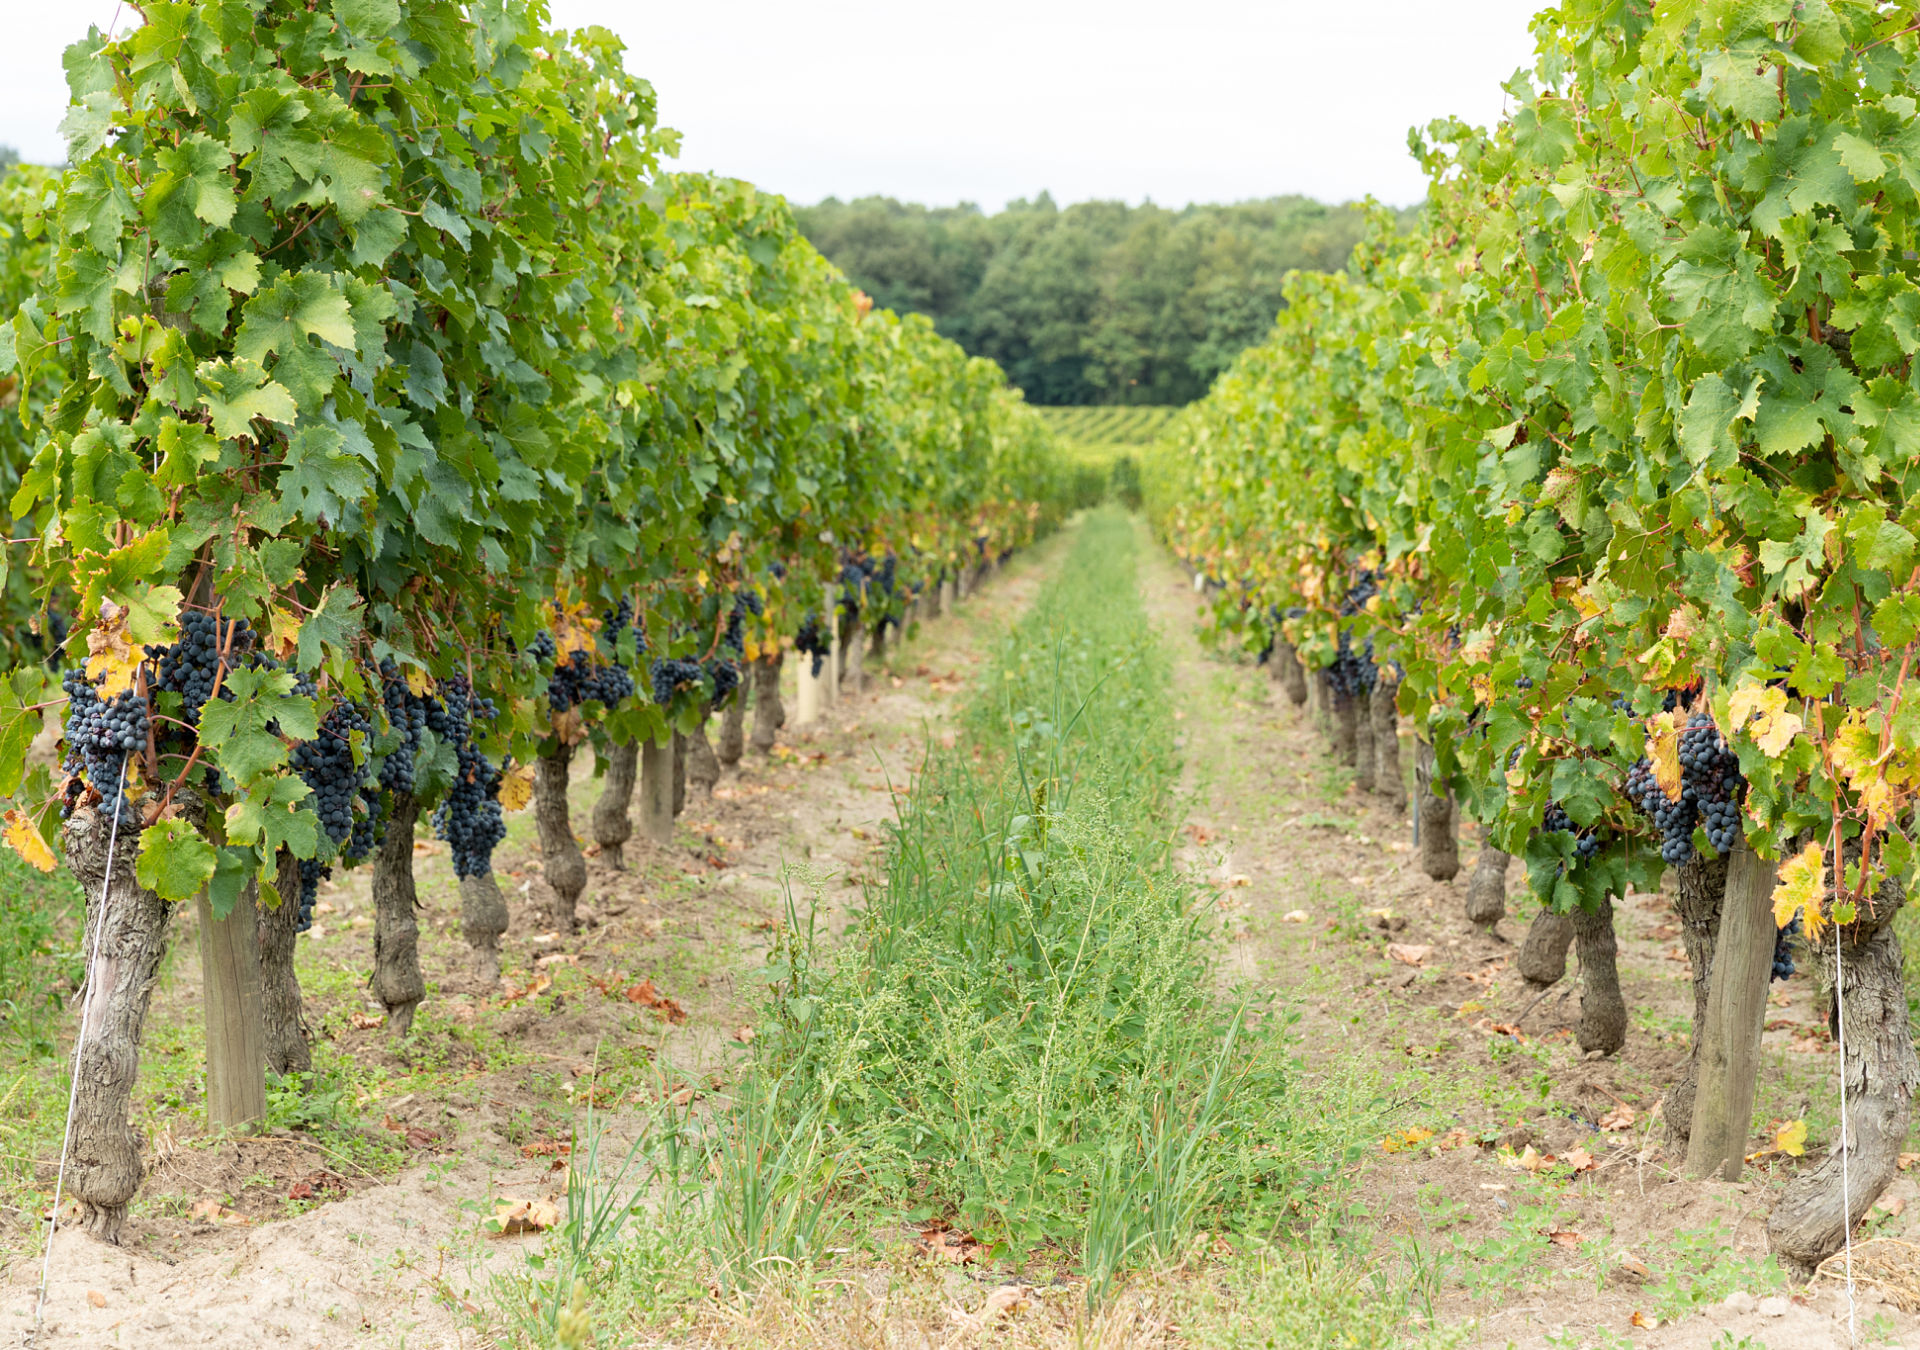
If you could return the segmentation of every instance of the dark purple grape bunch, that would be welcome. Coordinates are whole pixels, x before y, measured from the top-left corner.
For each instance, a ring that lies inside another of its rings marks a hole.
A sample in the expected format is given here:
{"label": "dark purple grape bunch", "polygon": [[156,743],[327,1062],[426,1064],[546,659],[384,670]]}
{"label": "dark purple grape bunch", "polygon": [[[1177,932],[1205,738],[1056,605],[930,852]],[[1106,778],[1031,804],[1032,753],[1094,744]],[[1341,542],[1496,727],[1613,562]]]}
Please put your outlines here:
{"label": "dark purple grape bunch", "polygon": [[62,816],[70,816],[89,786],[101,796],[103,812],[118,819],[122,826],[137,824],[140,815],[124,793],[124,759],[145,750],[151,719],[147,701],[129,688],[104,701],[99,697],[97,680],[87,675],[83,666],[70,666],[63,672],[62,685],[69,701],[65,733],[68,750],[62,766],[68,777],[62,804]]}

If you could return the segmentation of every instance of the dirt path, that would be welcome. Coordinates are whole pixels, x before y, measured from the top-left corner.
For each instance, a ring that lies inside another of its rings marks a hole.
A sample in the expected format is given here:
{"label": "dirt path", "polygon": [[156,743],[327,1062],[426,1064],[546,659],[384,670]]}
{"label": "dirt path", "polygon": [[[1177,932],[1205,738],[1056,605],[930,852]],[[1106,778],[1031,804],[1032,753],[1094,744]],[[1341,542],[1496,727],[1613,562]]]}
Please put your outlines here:
{"label": "dirt path", "polygon": [[[151,1174],[121,1249],[63,1230],[55,1245],[43,1347],[331,1347],[347,1344],[426,1350],[478,1347],[470,1311],[495,1273],[519,1268],[534,1238],[488,1239],[481,1224],[500,1199],[553,1195],[569,1134],[591,1100],[618,1137],[626,1109],[675,1093],[721,1093],[753,1012],[748,974],[762,964],[792,865],[821,890],[830,923],[876,874],[893,805],[993,647],[1033,598],[1064,541],[1057,538],[1008,566],[952,615],[926,625],[812,728],[786,730],[770,759],[749,754],[711,796],[690,798],[672,847],[628,846],[631,870],[616,873],[591,858],[583,932],[566,936],[544,927],[544,883],[529,812],[514,818],[496,860],[512,914],[500,991],[478,985],[457,934],[458,896],[443,844],[416,845],[427,1000],[407,1041],[392,1041],[364,987],[370,965],[371,909],[365,868],[323,888],[316,930],[301,944],[300,970],[315,1041],[316,1087],[334,1112],[321,1129],[296,1119],[251,1140],[196,1137],[199,974],[191,925],[176,929],[169,968],[155,1001],[137,1105],[149,1141]],[[19,1344],[30,1326],[40,1264],[25,1211],[14,1211],[0,1338]],[[576,834],[585,834],[599,786],[585,760],[570,790]],[[687,1014],[679,1025],[628,994],[645,980]],[[784,690],[790,720],[797,700],[791,661]],[[385,1169],[360,1146],[386,1139]]]}
{"label": "dirt path", "polygon": [[[1585,1061],[1571,1035],[1578,1013],[1577,967],[1513,1030],[1533,999],[1510,963],[1534,910],[1517,863],[1508,878],[1510,916],[1492,938],[1465,921],[1463,903],[1476,845],[1462,839],[1463,869],[1452,883],[1431,882],[1419,869],[1401,804],[1355,790],[1350,772],[1330,759],[1304,708],[1294,708],[1260,668],[1204,653],[1196,634],[1204,613],[1187,576],[1157,549],[1142,562],[1147,604],[1171,649],[1192,794],[1186,858],[1218,883],[1230,941],[1228,971],[1296,1011],[1302,1090],[1367,1133],[1368,1156],[1355,1170],[1342,1233],[1372,1242],[1373,1260],[1428,1298],[1436,1324],[1477,1321],[1476,1346],[1737,1347],[1802,1350],[1847,1344],[1844,1302],[1831,1286],[1790,1290],[1766,1260],[1764,1221],[1784,1173],[1782,1160],[1753,1164],[1741,1184],[1702,1184],[1677,1177],[1661,1151],[1656,1102],[1684,1053],[1691,1006],[1686,966],[1665,895],[1635,895],[1617,910],[1621,976],[1632,1018],[1627,1049],[1613,1059]],[[1807,1118],[1815,1146],[1832,1134],[1833,1051],[1810,1008],[1812,984],[1803,974],[1775,988],[1753,1149],[1765,1149],[1780,1119]],[[1920,1345],[1920,1322],[1863,1290],[1860,1343]],[[1868,1224],[1874,1234],[1913,1241],[1920,1228],[1920,1192],[1904,1177]],[[1388,958],[1388,943],[1401,944],[1418,966]]]}

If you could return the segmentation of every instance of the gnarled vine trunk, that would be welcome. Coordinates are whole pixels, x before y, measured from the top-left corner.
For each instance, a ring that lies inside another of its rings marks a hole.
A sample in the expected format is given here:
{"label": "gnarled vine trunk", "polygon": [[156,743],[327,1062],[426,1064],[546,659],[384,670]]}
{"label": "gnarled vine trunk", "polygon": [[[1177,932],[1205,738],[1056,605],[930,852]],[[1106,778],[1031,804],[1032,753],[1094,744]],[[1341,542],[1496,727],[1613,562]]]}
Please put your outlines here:
{"label": "gnarled vine trunk", "polygon": [[534,806],[543,861],[543,873],[553,895],[552,920],[564,931],[572,931],[577,925],[577,903],[588,879],[585,861],[571,828],[568,794],[573,746],[557,742],[554,748],[538,758],[535,776]]}
{"label": "gnarled vine trunk", "polygon": [[303,996],[295,965],[298,934],[300,882],[298,860],[284,848],[277,859],[276,886],[281,901],[276,908],[258,907],[257,934],[259,943],[266,1067],[275,1074],[308,1073],[311,1069],[311,1030],[304,1018]]}
{"label": "gnarled vine trunk", "polygon": [[375,911],[373,993],[387,1013],[389,1030],[400,1036],[409,1033],[416,1008],[425,996],[425,985],[419,959],[418,897],[412,869],[414,836],[420,806],[412,793],[395,793],[388,829],[373,859],[371,890]]}
{"label": "gnarled vine trunk", "polygon": [[1581,1013],[1576,1028],[1576,1041],[1587,1054],[1613,1055],[1625,1044],[1627,1012],[1618,977],[1612,900],[1604,896],[1596,907],[1577,909],[1571,914],[1581,973]]}
{"label": "gnarled vine trunk", "polygon": [[[785,723],[785,712],[780,691],[781,671],[785,653],[777,652],[754,660],[751,667],[754,693],[754,720],[750,743],[753,749],[761,753],[770,753],[776,742],[777,732]],[[810,663],[811,657],[802,656],[802,660]]]}
{"label": "gnarled vine trunk", "polygon": [[501,975],[499,941],[509,926],[509,908],[490,867],[483,875],[460,878],[462,936],[469,946],[478,978],[487,985],[497,984]]}
{"label": "gnarled vine trunk", "polygon": [[1433,880],[1450,881],[1460,869],[1455,806],[1444,779],[1439,776],[1432,746],[1423,741],[1418,743],[1415,775],[1419,842],[1422,870]]}
{"label": "gnarled vine trunk", "polygon": [[1370,706],[1371,694],[1363,693],[1350,699],[1354,725],[1353,757],[1351,762],[1354,769],[1354,784],[1363,794],[1375,791],[1376,760],[1373,723]]}
{"label": "gnarled vine trunk", "polygon": [[1692,860],[1675,868],[1676,908],[1680,922],[1682,943],[1691,968],[1693,1008],[1688,1058],[1663,1097],[1662,1109],[1667,1143],[1677,1156],[1683,1156],[1690,1136],[1698,1083],[1700,1047],[1706,1022],[1712,962],[1722,915],[1728,867],[1726,858],[1695,856]]}
{"label": "gnarled vine trunk", "polygon": [[1293,645],[1284,639],[1276,639],[1273,653],[1270,658],[1275,667],[1275,678],[1280,684],[1290,702],[1297,706],[1307,703],[1308,697],[1308,686],[1304,668]]}
{"label": "gnarled vine trunk", "polygon": [[1543,909],[1533,919],[1516,959],[1516,969],[1528,985],[1538,989],[1548,988],[1565,977],[1567,954],[1574,938],[1574,925],[1570,915]]}
{"label": "gnarled vine trunk", "polygon": [[703,723],[685,735],[687,782],[692,789],[706,795],[711,795],[721,776],[721,765],[707,737],[705,724]]}
{"label": "gnarled vine trunk", "polygon": [[[1892,879],[1882,884],[1854,924],[1826,928],[1818,941],[1808,942],[1808,954],[1834,1034],[1844,1033],[1843,1075],[1848,1097],[1840,1136],[1820,1163],[1792,1179],[1768,1220],[1768,1241],[1777,1259],[1803,1277],[1842,1246],[1849,1218],[1857,1226],[1895,1176],[1911,1123],[1913,1093],[1920,1084],[1920,1056],[1916,1056],[1904,986],[1902,949],[1892,921],[1907,899],[1905,888]],[[1833,999],[1837,944],[1841,999]]]}
{"label": "gnarled vine trunk", "polygon": [[863,661],[866,645],[862,620],[858,616],[843,619],[840,629],[840,649],[844,663],[841,675],[841,684],[853,693],[862,693],[865,688],[865,675]]}
{"label": "gnarled vine trunk", "polygon": [[1375,791],[1390,801],[1397,812],[1405,808],[1405,791],[1399,744],[1399,728],[1395,686],[1387,681],[1384,675],[1370,694],[1369,706],[1374,760],[1373,785]]}
{"label": "gnarled vine trunk", "polygon": [[640,749],[636,742],[609,745],[602,790],[592,813],[591,824],[600,857],[613,870],[624,870],[624,846],[633,834],[630,805],[637,777]]}
{"label": "gnarled vine trunk", "polygon": [[92,1236],[117,1245],[121,1239],[128,1206],[142,1181],[142,1138],[129,1119],[130,1093],[137,1075],[144,1020],[163,959],[171,907],[134,879],[138,834],[124,829],[114,843],[109,876],[108,859],[111,822],[90,808],[80,808],[66,822],[64,837],[67,861],[88,900],[88,925],[95,935],[82,998],[79,1034],[84,1040],[78,1063],[67,1187],[80,1205],[82,1225]]}
{"label": "gnarled vine trunk", "polygon": [[722,768],[736,767],[744,754],[747,689],[742,688],[735,691],[722,710],[717,756]]}
{"label": "gnarled vine trunk", "polygon": [[1489,844],[1484,844],[1480,850],[1467,887],[1465,913],[1470,922],[1490,930],[1506,915],[1506,880],[1512,856]]}
{"label": "gnarled vine trunk", "polygon": [[1332,692],[1332,753],[1343,763],[1351,767],[1357,764],[1357,741],[1359,721],[1358,701],[1336,690]]}

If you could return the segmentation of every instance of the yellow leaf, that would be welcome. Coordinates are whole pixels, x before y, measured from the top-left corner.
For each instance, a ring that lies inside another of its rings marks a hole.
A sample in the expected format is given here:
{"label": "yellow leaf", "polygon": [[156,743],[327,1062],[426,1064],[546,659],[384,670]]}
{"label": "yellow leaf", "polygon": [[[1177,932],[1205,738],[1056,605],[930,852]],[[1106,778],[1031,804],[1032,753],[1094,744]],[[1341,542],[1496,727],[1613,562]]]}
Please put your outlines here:
{"label": "yellow leaf", "polygon": [[410,693],[416,697],[425,697],[435,687],[432,678],[425,670],[415,667],[407,667],[405,671],[405,682]]}
{"label": "yellow leaf", "polygon": [[1804,727],[1802,717],[1786,711],[1787,695],[1785,689],[1748,683],[1735,690],[1730,703],[1731,731],[1736,732],[1752,720],[1751,735],[1756,745],[1771,759],[1778,759]]}
{"label": "yellow leaf", "polygon": [[144,654],[132,643],[127,627],[128,610],[109,601],[102,601],[100,618],[87,635],[88,656],[85,666],[87,676],[100,683],[96,695],[104,702],[133,686],[135,674]]}
{"label": "yellow leaf", "polygon": [[1656,781],[1669,800],[1679,800],[1682,790],[1682,775],[1678,757],[1679,730],[1676,724],[1677,713],[1661,713],[1648,719],[1646,753],[1652,767]]}
{"label": "yellow leaf", "polygon": [[503,776],[498,795],[503,810],[510,813],[523,810],[531,799],[534,779],[534,766],[522,764]]}
{"label": "yellow leaf", "polygon": [[5,813],[5,838],[8,845],[25,860],[42,872],[50,872],[55,869],[56,859],[42,836],[23,812],[13,808]]}
{"label": "yellow leaf", "polygon": [[1798,1157],[1804,1154],[1808,1130],[1804,1120],[1794,1120],[1783,1125],[1776,1134],[1775,1143],[1776,1149],[1790,1156]]}
{"label": "yellow leaf", "polygon": [[273,653],[282,660],[291,658],[298,651],[298,641],[302,625],[300,618],[277,604],[270,610],[270,642]]}
{"label": "yellow leaf", "polygon": [[1825,885],[1824,850],[1818,842],[1812,842],[1796,856],[1782,863],[1773,897],[1774,915],[1777,928],[1785,928],[1797,913],[1802,915],[1808,940],[1816,940],[1823,925],[1820,904]]}
{"label": "yellow leaf", "polygon": [[1868,723],[1866,716],[1859,708],[1849,711],[1832,739],[1829,754],[1830,763],[1855,786],[1873,767],[1880,750],[1880,738]]}

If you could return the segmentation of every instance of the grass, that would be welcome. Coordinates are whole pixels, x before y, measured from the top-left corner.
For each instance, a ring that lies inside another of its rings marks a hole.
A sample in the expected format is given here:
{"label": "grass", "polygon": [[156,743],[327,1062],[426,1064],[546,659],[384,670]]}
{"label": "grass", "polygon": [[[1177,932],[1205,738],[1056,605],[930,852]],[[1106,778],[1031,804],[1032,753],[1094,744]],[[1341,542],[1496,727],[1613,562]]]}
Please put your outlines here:
{"label": "grass", "polygon": [[[1042,1300],[1064,1337],[1124,1345],[1114,1328],[1176,1305],[1185,1338],[1200,1345],[1317,1345],[1342,1326],[1355,1347],[1403,1344],[1411,1296],[1366,1281],[1354,1247],[1324,1252],[1326,1201],[1390,1109],[1371,1085],[1344,1079],[1298,1088],[1287,1049],[1292,1018],[1221,986],[1212,892],[1174,862],[1183,804],[1167,660],[1143,613],[1135,571],[1136,534],[1124,516],[1100,511],[1084,521],[1071,553],[988,670],[953,749],[932,751],[887,842],[883,883],[872,883],[845,934],[823,934],[809,874],[791,876],[787,916],[762,979],[768,992],[751,1058],[721,1105],[651,1129],[635,1177],[613,1186],[632,1222],[598,1243],[551,1243],[546,1267],[523,1271],[496,1288],[491,1324],[530,1344],[563,1344],[588,1324],[604,1336],[685,1331],[725,1309],[727,1341],[833,1344],[857,1290],[884,1284],[887,1314],[944,1324],[954,1297],[907,1238],[917,1228],[972,1242],[988,1273],[1073,1295]],[[1245,1340],[1247,1309],[1292,1338]]]}

